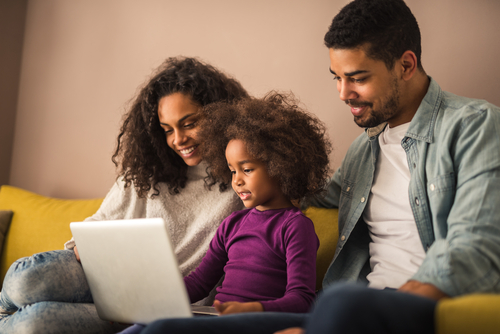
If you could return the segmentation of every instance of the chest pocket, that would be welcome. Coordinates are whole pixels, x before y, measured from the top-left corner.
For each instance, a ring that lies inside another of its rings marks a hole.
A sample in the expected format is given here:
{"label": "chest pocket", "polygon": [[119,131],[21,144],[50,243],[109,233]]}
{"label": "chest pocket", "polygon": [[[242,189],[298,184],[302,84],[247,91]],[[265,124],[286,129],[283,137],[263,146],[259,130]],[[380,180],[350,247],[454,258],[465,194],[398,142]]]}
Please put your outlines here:
{"label": "chest pocket", "polygon": [[446,237],[447,231],[447,224],[439,224],[440,221],[445,223],[454,202],[454,195],[449,195],[455,193],[456,189],[456,179],[454,173],[449,173],[447,174],[441,175],[427,182],[427,189],[432,219],[433,219],[435,232],[437,228],[441,237]]}
{"label": "chest pocket", "polygon": [[347,198],[352,199],[353,195],[355,182],[353,182],[349,180],[344,179],[342,185],[341,192],[342,196]]}

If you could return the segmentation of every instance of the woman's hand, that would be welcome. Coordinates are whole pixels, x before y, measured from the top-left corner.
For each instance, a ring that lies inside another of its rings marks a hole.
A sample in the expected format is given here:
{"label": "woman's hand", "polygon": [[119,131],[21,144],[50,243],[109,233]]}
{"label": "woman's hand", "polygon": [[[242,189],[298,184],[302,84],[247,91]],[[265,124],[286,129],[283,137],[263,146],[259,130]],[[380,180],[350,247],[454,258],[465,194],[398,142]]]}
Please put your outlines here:
{"label": "woman's hand", "polygon": [[231,301],[222,303],[216,299],[213,305],[220,314],[223,315],[235,313],[252,312],[263,312],[264,310],[262,304],[259,302],[248,302],[244,303]]}
{"label": "woman's hand", "polygon": [[76,246],[73,248],[77,261],[80,262],[80,257]]}

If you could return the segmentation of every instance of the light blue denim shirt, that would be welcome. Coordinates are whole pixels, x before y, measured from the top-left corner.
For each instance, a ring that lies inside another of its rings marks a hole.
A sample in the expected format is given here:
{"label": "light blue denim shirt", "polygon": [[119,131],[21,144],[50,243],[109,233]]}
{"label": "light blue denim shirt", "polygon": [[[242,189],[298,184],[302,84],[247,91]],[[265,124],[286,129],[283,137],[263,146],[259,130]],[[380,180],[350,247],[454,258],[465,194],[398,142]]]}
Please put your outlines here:
{"label": "light blue denim shirt", "polygon": [[[406,153],[411,177],[408,191],[411,207],[426,256],[420,268],[412,278],[425,283],[431,283],[450,296],[476,292],[500,292],[500,108],[481,100],[470,99],[443,92],[435,81],[430,78],[430,86],[401,143]],[[368,129],[353,142],[337,172],[333,175],[326,197],[312,202],[315,207],[339,207],[339,238],[334,258],[324,278],[324,286],[340,280],[365,281],[370,270],[368,245],[370,241],[367,226],[362,217],[370,192],[379,151],[378,136],[387,124],[383,124],[375,128]]]}

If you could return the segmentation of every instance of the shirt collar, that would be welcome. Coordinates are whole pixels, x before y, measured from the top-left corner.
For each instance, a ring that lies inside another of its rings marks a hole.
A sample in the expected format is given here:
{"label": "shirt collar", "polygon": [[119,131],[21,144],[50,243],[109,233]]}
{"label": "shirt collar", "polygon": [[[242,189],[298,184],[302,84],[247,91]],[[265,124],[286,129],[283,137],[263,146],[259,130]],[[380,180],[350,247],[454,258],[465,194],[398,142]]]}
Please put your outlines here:
{"label": "shirt collar", "polygon": [[430,82],[429,87],[427,92],[410,124],[409,128],[405,136],[432,143],[434,141],[434,129],[440,105],[442,101],[443,92],[437,82],[430,77],[429,76]]}

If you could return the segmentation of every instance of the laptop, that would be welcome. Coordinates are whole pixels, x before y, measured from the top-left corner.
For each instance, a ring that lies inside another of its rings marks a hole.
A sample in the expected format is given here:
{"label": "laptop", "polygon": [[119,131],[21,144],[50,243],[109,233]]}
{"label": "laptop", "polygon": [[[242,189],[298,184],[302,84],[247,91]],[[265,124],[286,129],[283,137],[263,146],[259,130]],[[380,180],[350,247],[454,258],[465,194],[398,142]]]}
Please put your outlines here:
{"label": "laptop", "polygon": [[108,221],[74,222],[69,225],[76,243],[85,275],[89,285],[98,314],[101,319],[115,322],[147,324],[159,319],[192,317],[194,312],[198,314],[218,315],[213,307],[199,306],[192,305],[199,310],[192,311],[188,296],[169,237],[168,230],[162,218],[148,218]]}

